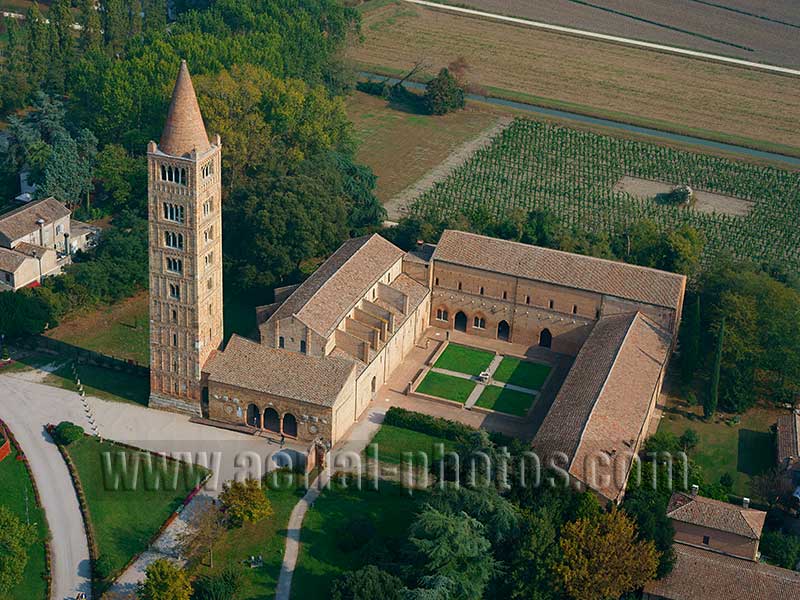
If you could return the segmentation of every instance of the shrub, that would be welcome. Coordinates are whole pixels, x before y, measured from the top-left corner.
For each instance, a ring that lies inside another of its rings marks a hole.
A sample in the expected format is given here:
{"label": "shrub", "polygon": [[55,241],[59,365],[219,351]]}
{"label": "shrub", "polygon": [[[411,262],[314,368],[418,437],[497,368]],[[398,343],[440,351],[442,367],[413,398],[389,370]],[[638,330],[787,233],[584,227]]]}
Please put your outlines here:
{"label": "shrub", "polygon": [[697,433],[692,429],[686,429],[679,439],[680,446],[685,452],[689,452],[690,450],[694,449],[699,441],[699,437]]}
{"label": "shrub", "polygon": [[779,531],[772,531],[764,534],[761,540],[760,547],[761,551],[770,563],[788,569],[794,569],[800,560],[800,536],[790,535],[785,534]]}
{"label": "shrub", "polygon": [[438,417],[431,416],[392,406],[387,412],[384,419],[384,424],[399,427],[458,442],[465,442],[476,430],[466,425]]}
{"label": "shrub", "polygon": [[436,77],[428,83],[425,96],[425,103],[429,113],[436,115],[442,115],[455,110],[463,108],[465,104],[465,91],[459,82],[450,72],[447,68],[443,68]]}
{"label": "shrub", "polygon": [[57,443],[62,445],[67,446],[82,438],[84,434],[83,428],[70,422],[63,421],[55,429],[53,437]]}
{"label": "shrub", "polygon": [[245,522],[253,523],[271,516],[273,512],[270,502],[261,487],[259,481],[252,479],[248,479],[243,482],[237,481],[226,484],[220,497],[226,515],[231,525],[240,526]]}
{"label": "shrub", "polygon": [[104,580],[110,577],[113,572],[113,565],[111,559],[106,555],[101,555],[93,562],[93,569],[94,573],[98,579]]}
{"label": "shrub", "polygon": [[243,576],[241,571],[230,564],[218,573],[200,577],[194,583],[194,600],[235,600],[242,591],[243,585]]}
{"label": "shrub", "polygon": [[331,591],[331,600],[400,600],[403,585],[400,579],[372,565],[369,565],[361,569],[343,574],[334,582]]}

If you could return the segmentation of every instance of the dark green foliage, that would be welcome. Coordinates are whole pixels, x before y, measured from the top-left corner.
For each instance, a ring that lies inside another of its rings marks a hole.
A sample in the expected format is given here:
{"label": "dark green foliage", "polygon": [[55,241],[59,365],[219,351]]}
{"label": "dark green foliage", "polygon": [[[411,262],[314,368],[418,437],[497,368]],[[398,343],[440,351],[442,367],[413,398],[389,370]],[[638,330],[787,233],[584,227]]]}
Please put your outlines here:
{"label": "dark green foliage", "polygon": [[70,422],[64,421],[57,425],[54,431],[54,440],[59,444],[67,446],[82,438],[84,434],[83,428]]}
{"label": "dark green foliage", "polygon": [[626,513],[633,518],[639,531],[640,538],[654,541],[656,548],[661,554],[659,562],[658,573],[659,578],[666,576],[672,571],[675,561],[675,556],[672,547],[674,536],[674,529],[671,521],[666,515],[667,506],[670,494],[667,490],[653,489],[650,485],[645,484],[640,486],[635,486],[628,491],[623,506]]}
{"label": "dark green foliage", "polygon": [[709,420],[715,413],[718,405],[720,384],[722,358],[725,336],[725,317],[721,320],[717,334],[716,347],[711,375],[711,384],[710,391],[704,403],[704,415]]}
{"label": "dark green foliage", "polygon": [[679,443],[680,447],[683,451],[688,452],[692,450],[698,444],[699,438],[697,432],[690,428],[686,429],[679,439]]}
{"label": "dark green foliage", "polygon": [[193,582],[193,600],[236,600],[240,597],[244,584],[244,578],[240,566],[228,565],[217,573],[200,577]]}
{"label": "dark green foliage", "polygon": [[656,222],[645,219],[635,223],[614,240],[613,248],[614,254],[629,262],[672,272],[676,272],[691,276],[697,272],[704,247],[704,241],[695,228],[685,225],[669,232],[665,235]]}
{"label": "dark green foliage", "polygon": [[341,528],[337,535],[336,541],[338,548],[344,552],[351,552],[362,549],[374,537],[376,532],[374,523],[367,515],[356,515],[348,520]]}
{"label": "dark green foliage", "polygon": [[455,515],[466,514],[481,522],[485,527],[485,535],[492,543],[495,548],[499,547],[508,542],[513,536],[519,525],[520,516],[516,507],[498,493],[494,486],[486,486],[474,489],[452,486],[432,495],[430,505],[440,511]]}
{"label": "dark green foliage", "polygon": [[686,385],[691,383],[698,368],[702,368],[702,350],[701,346],[702,330],[700,295],[696,294],[692,302],[685,302],[686,311],[680,331],[680,363],[682,380]]}
{"label": "dark green foliage", "polygon": [[435,115],[442,115],[463,108],[465,104],[465,92],[463,87],[447,68],[442,68],[436,77],[429,82],[426,87],[425,102],[428,112]]}
{"label": "dark green foliage", "polygon": [[800,561],[800,536],[790,534],[786,534],[779,531],[770,531],[763,534],[760,544],[760,551],[770,563],[786,569],[794,570]]}
{"label": "dark green foliage", "polygon": [[[107,555],[100,555],[93,563],[93,567],[92,567],[95,577],[101,580],[105,580],[113,574],[113,562]],[[80,435],[77,439],[82,438],[82,429]],[[58,435],[61,436],[60,432]]]}
{"label": "dark green foliage", "polygon": [[12,339],[41,333],[49,326],[56,326],[58,321],[56,309],[51,302],[49,291],[42,288],[25,288],[16,292],[8,291],[0,292],[0,333]]}
{"label": "dark green foliage", "polygon": [[334,583],[331,590],[331,600],[401,600],[402,580],[372,565],[368,565],[358,570],[344,573]]}

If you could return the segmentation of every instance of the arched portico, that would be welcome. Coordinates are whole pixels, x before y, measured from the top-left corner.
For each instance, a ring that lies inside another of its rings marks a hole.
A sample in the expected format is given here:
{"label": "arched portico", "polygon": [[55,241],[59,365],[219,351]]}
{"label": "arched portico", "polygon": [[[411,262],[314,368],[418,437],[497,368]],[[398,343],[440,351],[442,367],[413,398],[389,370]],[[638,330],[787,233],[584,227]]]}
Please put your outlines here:
{"label": "arched portico", "polygon": [[278,412],[273,408],[269,407],[264,410],[263,428],[269,431],[276,433],[280,433],[280,417]]}
{"label": "arched portico", "polygon": [[254,404],[249,404],[247,408],[246,422],[248,426],[259,428],[261,427],[261,416],[259,408]]}
{"label": "arched portico", "polygon": [[282,434],[291,437],[297,437],[298,427],[296,417],[290,413],[283,414],[282,427]]}

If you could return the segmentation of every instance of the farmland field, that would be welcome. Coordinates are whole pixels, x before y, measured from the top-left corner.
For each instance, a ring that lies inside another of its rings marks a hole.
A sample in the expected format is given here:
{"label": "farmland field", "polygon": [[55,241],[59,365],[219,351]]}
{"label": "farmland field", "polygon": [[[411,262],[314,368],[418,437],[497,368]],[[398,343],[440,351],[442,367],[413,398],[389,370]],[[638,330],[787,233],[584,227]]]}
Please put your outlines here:
{"label": "farmland field", "polygon": [[425,77],[462,56],[469,66],[465,78],[490,95],[711,139],[785,153],[800,154],[800,78],[791,77],[605,42],[436,11],[401,2],[378,5],[363,12],[363,43],[351,47],[348,53],[361,69],[393,75],[407,71],[417,60],[426,63]]}
{"label": "farmland field", "polygon": [[[695,227],[706,237],[706,257],[726,252],[761,262],[780,263],[794,271],[800,270],[800,247],[797,236],[797,224],[800,220],[800,173],[682,151],[668,147],[596,134],[519,118],[462,167],[414,201],[411,212],[431,218],[468,214],[479,208],[494,217],[501,217],[514,209],[551,211],[562,224],[596,232],[620,233],[629,223],[645,218],[654,220],[665,232],[686,223]],[[746,216],[702,212],[654,202],[647,202],[613,188],[625,176],[688,185],[695,189],[731,196],[752,202],[752,211]]]}
{"label": "farmland field", "polygon": [[631,38],[756,61],[795,67],[800,66],[800,11],[794,0],[730,0],[711,2],[692,0],[569,0],[549,0],[545,2],[532,2],[524,0],[447,0],[444,4],[455,4],[487,12],[508,15],[601,33]]}

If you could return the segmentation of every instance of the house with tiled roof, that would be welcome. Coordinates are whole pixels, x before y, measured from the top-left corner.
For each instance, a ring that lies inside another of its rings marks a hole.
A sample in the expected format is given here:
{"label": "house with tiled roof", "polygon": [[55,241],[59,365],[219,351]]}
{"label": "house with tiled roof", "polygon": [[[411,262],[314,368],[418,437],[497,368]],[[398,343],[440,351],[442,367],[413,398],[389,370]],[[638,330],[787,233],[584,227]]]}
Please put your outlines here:
{"label": "house with tiled roof", "polygon": [[97,235],[98,229],[72,219],[70,209],[54,198],[50,197],[32,202],[0,216],[0,290],[16,290],[39,282],[46,276],[58,274],[76,251],[85,249]]}
{"label": "house with tiled roof", "polygon": [[[778,464],[790,471],[796,472],[800,478],[800,409],[793,412],[779,415],[776,428],[777,432],[777,456]],[[800,486],[800,480],[796,483]]]}
{"label": "house with tiled roof", "polygon": [[766,516],[765,512],[750,508],[748,499],[740,506],[699,496],[695,486],[690,493],[674,493],[666,510],[675,530],[675,564],[671,573],[662,579],[648,583],[645,587],[643,597],[647,600],[728,600],[732,598],[759,600],[787,600],[800,597],[800,573],[761,563],[758,548]]}

